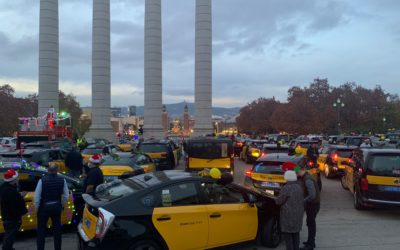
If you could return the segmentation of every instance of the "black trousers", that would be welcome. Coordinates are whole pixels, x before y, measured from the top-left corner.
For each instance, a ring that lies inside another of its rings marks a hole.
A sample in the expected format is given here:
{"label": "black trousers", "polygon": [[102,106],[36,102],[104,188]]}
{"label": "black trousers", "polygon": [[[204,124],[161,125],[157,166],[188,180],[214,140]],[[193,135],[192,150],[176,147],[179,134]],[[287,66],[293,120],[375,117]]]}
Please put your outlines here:
{"label": "black trousers", "polygon": [[47,224],[49,218],[51,218],[53,231],[54,243],[54,250],[61,250],[62,239],[61,232],[61,218],[62,206],[60,202],[58,204],[50,206],[40,205],[39,210],[37,214],[38,223],[37,232],[37,250],[45,250],[45,240]]}
{"label": "black trousers", "polygon": [[285,241],[286,246],[286,250],[299,250],[300,239],[299,232],[295,233],[285,233],[284,231],[283,236],[283,237]]}
{"label": "black trousers", "polygon": [[5,250],[11,250],[13,249],[13,245],[16,237],[21,225],[21,220],[13,220],[11,221],[3,221],[4,234],[3,239],[3,245],[2,249]]}
{"label": "black trousers", "polygon": [[316,217],[320,209],[320,203],[306,203],[305,209],[307,217],[306,221],[308,230],[308,237],[307,244],[315,249],[316,226]]}

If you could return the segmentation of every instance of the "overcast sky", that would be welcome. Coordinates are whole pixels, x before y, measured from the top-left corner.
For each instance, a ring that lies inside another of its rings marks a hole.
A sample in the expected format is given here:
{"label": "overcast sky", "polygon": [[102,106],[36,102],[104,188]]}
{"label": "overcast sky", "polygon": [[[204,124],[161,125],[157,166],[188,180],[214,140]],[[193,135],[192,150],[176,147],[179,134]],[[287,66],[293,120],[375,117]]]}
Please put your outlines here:
{"label": "overcast sky", "polygon": [[[241,106],[259,97],[275,97],[282,101],[286,100],[288,88],[292,86],[307,86],[315,77],[328,78],[331,85],[339,85],[348,81],[353,81],[366,87],[373,87],[378,84],[391,93],[399,93],[400,29],[400,1],[396,0],[300,0],[213,0],[213,105],[226,107]],[[18,96],[24,96],[38,91],[38,56],[39,0],[0,0],[0,85],[8,83],[15,88]],[[112,74],[112,106],[143,105],[143,76],[144,0],[111,0]],[[162,0],[163,40],[163,103],[171,103],[194,100],[194,40],[195,0]],[[83,106],[91,105],[91,34],[92,0],[59,0],[60,54],[60,89],[67,93],[73,93]]]}

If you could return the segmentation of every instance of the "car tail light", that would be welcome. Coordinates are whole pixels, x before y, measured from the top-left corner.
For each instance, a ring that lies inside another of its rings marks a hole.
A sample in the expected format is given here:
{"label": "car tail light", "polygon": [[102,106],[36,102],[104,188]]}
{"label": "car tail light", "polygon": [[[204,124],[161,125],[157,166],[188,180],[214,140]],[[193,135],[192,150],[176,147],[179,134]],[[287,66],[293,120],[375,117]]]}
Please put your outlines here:
{"label": "car tail light", "polygon": [[96,229],[95,237],[101,239],[103,238],[113,221],[115,217],[116,216],[102,208],[99,208],[98,211],[99,214],[97,222]]}
{"label": "car tail light", "polygon": [[167,157],[167,153],[161,153],[161,157]]}
{"label": "car tail light", "polygon": [[336,162],[338,159],[338,155],[339,154],[335,153],[332,158],[334,158],[332,159]]}
{"label": "car tail light", "polygon": [[252,171],[252,169],[248,169],[248,171],[247,169],[245,173],[246,177],[251,177]]}
{"label": "car tail light", "polygon": [[368,190],[368,180],[365,178],[361,178],[360,181],[360,186],[361,190],[365,191]]}
{"label": "car tail light", "polygon": [[354,162],[351,158],[350,159],[349,157],[348,162],[350,164]]}
{"label": "car tail light", "polygon": [[310,167],[313,167],[314,163],[313,161],[310,161],[306,164]]}

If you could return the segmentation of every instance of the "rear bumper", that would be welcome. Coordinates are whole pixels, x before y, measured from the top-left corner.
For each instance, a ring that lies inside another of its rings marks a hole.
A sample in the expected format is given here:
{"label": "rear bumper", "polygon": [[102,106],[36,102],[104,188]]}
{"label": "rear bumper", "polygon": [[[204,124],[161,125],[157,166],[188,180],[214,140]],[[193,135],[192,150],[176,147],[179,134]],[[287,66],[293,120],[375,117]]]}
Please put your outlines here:
{"label": "rear bumper", "polygon": [[381,200],[378,199],[364,198],[362,199],[364,204],[372,206],[387,207],[400,207],[400,201]]}

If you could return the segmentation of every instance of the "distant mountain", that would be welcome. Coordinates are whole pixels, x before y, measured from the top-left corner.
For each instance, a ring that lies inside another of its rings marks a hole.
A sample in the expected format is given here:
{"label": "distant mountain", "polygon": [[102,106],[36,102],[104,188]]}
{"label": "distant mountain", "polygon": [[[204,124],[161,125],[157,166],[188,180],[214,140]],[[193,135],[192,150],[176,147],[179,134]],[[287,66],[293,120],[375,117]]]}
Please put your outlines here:
{"label": "distant mountain", "polygon": [[[188,105],[189,113],[192,117],[194,114],[194,103],[190,103],[180,102],[182,103],[171,104],[167,104],[165,105],[169,116],[172,117],[181,117],[183,113],[185,105],[186,104]],[[213,115],[220,116],[227,116],[232,117],[238,114],[239,114],[240,108],[240,107],[229,108],[217,107],[213,107]],[[144,112],[144,107],[142,106],[137,106],[136,111],[137,115],[142,116]]]}

